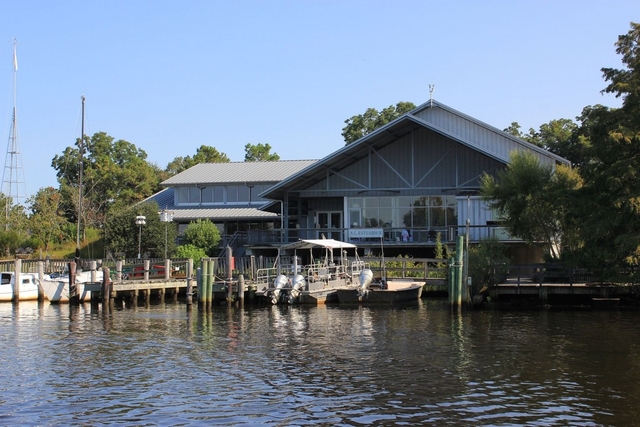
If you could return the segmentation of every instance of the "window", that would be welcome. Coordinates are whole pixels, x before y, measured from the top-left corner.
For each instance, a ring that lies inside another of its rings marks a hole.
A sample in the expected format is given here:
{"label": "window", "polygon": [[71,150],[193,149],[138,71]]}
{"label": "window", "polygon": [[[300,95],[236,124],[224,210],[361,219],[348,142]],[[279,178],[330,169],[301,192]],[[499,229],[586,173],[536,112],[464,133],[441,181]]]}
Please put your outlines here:
{"label": "window", "polygon": [[224,187],[220,186],[216,186],[214,187],[213,188],[213,202],[216,203],[224,203]]}
{"label": "window", "polygon": [[226,202],[229,203],[236,203],[239,201],[238,198],[238,186],[227,186],[227,198]]}

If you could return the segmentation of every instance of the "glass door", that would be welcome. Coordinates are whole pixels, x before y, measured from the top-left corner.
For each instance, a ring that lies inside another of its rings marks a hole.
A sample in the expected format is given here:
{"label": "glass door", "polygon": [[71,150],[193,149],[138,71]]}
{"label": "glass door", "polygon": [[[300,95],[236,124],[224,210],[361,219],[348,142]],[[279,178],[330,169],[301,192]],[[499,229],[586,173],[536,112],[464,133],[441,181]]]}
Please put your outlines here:
{"label": "glass door", "polygon": [[322,235],[329,239],[342,240],[342,211],[336,211],[334,212],[318,212],[317,233],[317,238],[322,238]]}

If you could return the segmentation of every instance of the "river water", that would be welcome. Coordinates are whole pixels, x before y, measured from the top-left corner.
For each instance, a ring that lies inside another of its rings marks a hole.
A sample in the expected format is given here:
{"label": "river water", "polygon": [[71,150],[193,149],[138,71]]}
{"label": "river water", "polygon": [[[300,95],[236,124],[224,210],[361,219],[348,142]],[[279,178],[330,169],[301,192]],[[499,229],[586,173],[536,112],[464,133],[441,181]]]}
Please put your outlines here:
{"label": "river water", "polygon": [[250,426],[330,425],[370,425],[631,426],[640,424],[640,313],[635,311],[473,311],[453,314],[443,301],[422,301],[414,306],[366,308],[264,306],[239,308],[215,307],[211,312],[187,311],[185,305],[175,302],[102,311],[101,307],[25,303],[0,305],[0,425],[47,426],[97,425],[149,426],[245,425]]}

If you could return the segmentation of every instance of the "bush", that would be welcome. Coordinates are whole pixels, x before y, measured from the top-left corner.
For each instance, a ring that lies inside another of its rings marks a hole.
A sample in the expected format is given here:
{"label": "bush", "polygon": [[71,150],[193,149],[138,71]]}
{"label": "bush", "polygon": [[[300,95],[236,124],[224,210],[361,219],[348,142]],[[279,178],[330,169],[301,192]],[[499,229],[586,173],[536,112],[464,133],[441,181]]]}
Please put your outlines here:
{"label": "bush", "polygon": [[495,238],[482,240],[479,244],[470,247],[468,261],[468,274],[472,279],[472,283],[473,293],[477,293],[484,287],[491,287],[503,281],[508,273],[509,267],[509,259],[505,253],[504,246]]}
{"label": "bush", "polygon": [[209,256],[214,256],[215,252],[217,251],[219,242],[221,238],[217,226],[207,219],[203,220],[199,219],[189,224],[185,230],[184,235],[189,244],[202,249]]}
{"label": "bush", "polygon": [[195,264],[199,263],[202,258],[207,257],[207,254],[204,249],[195,246],[191,244],[186,245],[178,246],[176,250],[176,258],[183,258],[192,259]]}

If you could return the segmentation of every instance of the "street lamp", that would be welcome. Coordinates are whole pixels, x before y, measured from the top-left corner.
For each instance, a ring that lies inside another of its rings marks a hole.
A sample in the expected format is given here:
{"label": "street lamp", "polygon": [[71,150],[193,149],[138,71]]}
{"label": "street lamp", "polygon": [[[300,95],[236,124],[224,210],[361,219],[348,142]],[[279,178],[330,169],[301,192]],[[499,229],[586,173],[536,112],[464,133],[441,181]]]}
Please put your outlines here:
{"label": "street lamp", "polygon": [[142,226],[146,224],[146,217],[144,216],[137,216],[136,219],[135,223],[139,226],[139,236],[138,259],[142,258],[141,257],[141,234]]}
{"label": "street lamp", "polygon": [[159,212],[160,218],[161,221],[165,223],[165,249],[164,258],[167,259],[168,235],[168,223],[173,221],[173,212],[168,210],[165,208],[163,211]]}

